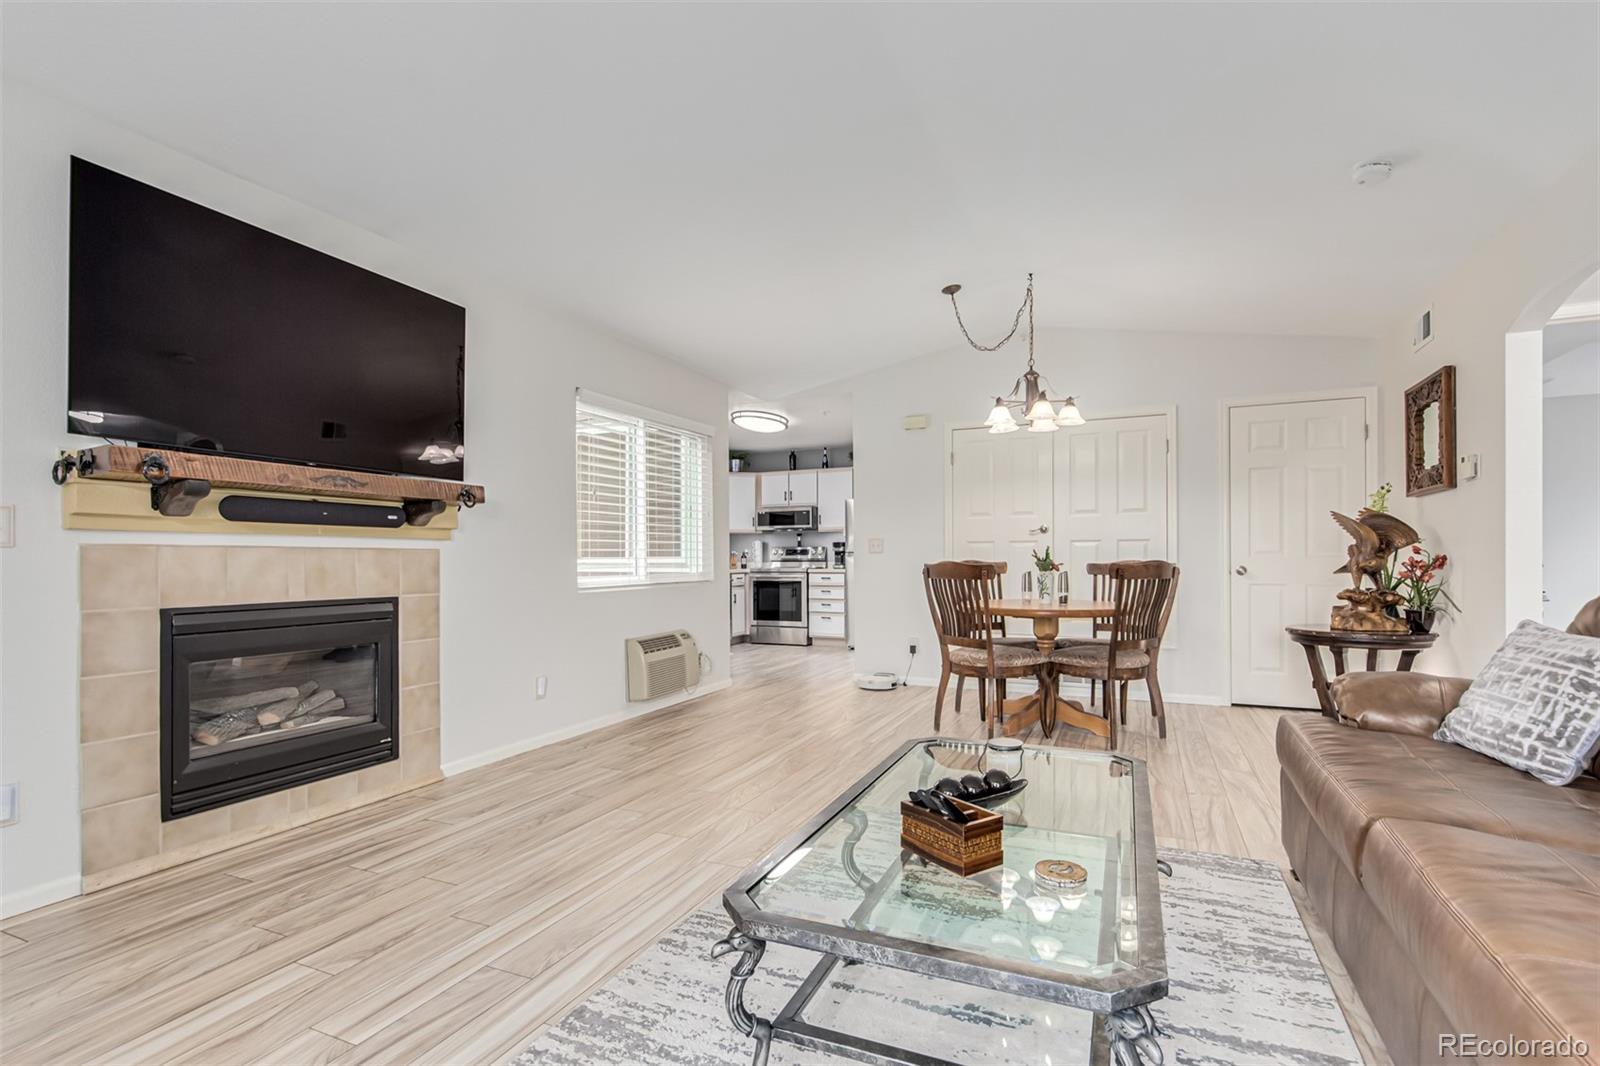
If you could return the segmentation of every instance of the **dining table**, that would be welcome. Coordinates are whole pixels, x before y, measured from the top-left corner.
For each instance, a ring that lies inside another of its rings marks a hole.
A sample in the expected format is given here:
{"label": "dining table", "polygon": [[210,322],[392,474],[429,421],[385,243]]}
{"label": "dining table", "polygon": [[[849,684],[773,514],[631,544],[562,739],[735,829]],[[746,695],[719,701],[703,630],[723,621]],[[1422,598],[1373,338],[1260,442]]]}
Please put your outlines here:
{"label": "dining table", "polygon": [[[1076,700],[1061,698],[1057,692],[1057,673],[1048,666],[1041,671],[1039,688],[1036,692],[1004,701],[1001,730],[1008,735],[1026,733],[1036,722],[1047,738],[1052,736],[1056,725],[1063,722],[1110,741],[1110,724],[1107,718],[1090,713]],[[1055,651],[1062,619],[1113,619],[1117,613],[1115,603],[1098,600],[1068,600],[1064,602],[1031,598],[1003,598],[989,600],[989,613],[1000,617],[1030,620],[1040,653],[1047,657]]]}

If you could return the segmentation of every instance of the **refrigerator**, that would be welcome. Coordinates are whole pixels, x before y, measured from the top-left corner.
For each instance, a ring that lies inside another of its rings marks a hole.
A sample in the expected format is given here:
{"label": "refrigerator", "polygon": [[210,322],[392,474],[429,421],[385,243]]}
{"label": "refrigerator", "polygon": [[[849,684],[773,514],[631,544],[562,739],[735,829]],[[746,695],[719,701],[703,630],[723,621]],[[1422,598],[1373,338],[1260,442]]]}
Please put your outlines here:
{"label": "refrigerator", "polygon": [[854,497],[845,500],[845,545],[844,560],[846,583],[845,637],[848,650],[854,650],[853,631],[853,603],[855,595],[854,582]]}

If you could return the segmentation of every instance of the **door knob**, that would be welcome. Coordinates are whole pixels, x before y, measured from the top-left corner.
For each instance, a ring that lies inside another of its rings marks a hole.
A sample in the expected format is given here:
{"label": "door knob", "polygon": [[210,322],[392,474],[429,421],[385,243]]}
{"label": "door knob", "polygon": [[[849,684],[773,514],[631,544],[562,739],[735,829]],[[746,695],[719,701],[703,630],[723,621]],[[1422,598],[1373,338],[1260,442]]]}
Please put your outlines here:
{"label": "door knob", "polygon": [[1030,530],[1030,534],[1044,534],[1049,532],[1049,528],[1048,525],[1041,525],[1040,527]]}
{"label": "door knob", "polygon": [[1234,571],[1236,575],[1243,576],[1247,574],[1247,567],[1243,565],[1239,565]]}

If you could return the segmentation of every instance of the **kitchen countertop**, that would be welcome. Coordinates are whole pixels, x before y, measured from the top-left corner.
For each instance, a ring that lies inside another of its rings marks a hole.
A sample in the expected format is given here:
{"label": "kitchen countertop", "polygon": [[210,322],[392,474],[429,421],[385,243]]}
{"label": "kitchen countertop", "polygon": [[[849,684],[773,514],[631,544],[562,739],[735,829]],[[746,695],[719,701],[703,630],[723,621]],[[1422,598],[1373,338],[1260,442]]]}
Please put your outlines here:
{"label": "kitchen countertop", "polygon": [[776,572],[781,573],[786,572],[791,573],[816,571],[838,573],[846,573],[846,567],[828,566],[810,567],[804,571],[788,570],[770,571],[757,568],[736,568],[729,571],[730,576],[737,574],[762,573]]}

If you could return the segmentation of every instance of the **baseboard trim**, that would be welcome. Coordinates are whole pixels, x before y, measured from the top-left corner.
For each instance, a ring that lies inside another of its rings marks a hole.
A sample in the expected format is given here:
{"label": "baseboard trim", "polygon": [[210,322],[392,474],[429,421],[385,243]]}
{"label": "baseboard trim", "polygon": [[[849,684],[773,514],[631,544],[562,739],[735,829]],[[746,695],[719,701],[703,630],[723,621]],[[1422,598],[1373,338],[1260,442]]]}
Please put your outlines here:
{"label": "baseboard trim", "polygon": [[82,881],[80,876],[72,875],[0,897],[0,918],[8,918],[82,895]]}
{"label": "baseboard trim", "polygon": [[732,683],[731,679],[725,678],[698,687],[695,691],[641,704],[595,719],[539,734],[504,745],[442,764],[441,771],[446,778],[498,762],[542,747],[651,713],[680,705],[729,688]]}

